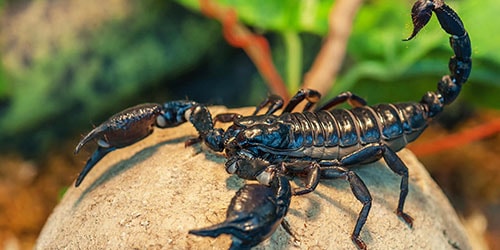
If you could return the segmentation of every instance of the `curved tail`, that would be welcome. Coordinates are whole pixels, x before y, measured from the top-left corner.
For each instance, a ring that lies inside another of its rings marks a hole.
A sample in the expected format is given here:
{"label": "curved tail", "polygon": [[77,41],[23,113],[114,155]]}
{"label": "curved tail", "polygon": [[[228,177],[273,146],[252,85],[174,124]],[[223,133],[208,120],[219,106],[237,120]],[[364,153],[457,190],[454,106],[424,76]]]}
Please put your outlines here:
{"label": "curved tail", "polygon": [[422,27],[423,28],[431,18],[433,12],[435,13],[441,26],[447,33],[451,35],[450,39],[450,43],[455,55],[451,57],[449,63],[450,75],[446,75],[439,81],[437,91],[431,92],[427,92],[422,98],[420,102],[428,107],[428,117],[431,118],[442,112],[444,106],[449,104],[454,101],[459,94],[462,86],[467,80],[470,74],[472,65],[471,56],[471,44],[469,36],[460,18],[456,12],[443,2],[439,0],[419,0],[414,5],[412,9],[412,17],[414,29],[409,38],[404,40],[409,40],[416,36]]}

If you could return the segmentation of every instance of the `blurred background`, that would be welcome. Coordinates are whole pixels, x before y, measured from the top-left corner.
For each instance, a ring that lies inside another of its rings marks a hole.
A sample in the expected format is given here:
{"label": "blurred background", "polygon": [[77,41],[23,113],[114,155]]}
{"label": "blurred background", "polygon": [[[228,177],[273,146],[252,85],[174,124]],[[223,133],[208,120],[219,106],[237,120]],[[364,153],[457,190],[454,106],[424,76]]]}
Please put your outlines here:
{"label": "blurred background", "polygon": [[[233,107],[254,106],[272,91],[288,97],[303,85],[322,90],[325,99],[347,89],[363,97],[370,103],[418,101],[425,92],[435,90],[437,81],[448,72],[447,65],[452,52],[447,37],[434,17],[413,41],[402,42],[412,31],[410,12],[413,1],[403,0],[342,1],[322,0],[239,1],[235,0],[181,0],[171,1],[149,0],[137,1],[123,0],[97,1],[71,0],[0,0],[0,155],[0,249],[31,249],[46,219],[65,191],[73,182],[93,148],[74,156],[73,151],[81,136],[113,114],[135,104],[188,98],[203,103]],[[448,4],[459,13],[471,37],[473,47],[473,69],[469,80],[459,97],[411,147],[449,198],[473,236],[487,248],[494,249],[500,245],[500,170],[500,53],[498,47],[500,36],[495,21],[500,11],[500,1],[448,0]],[[339,53],[328,53],[328,44],[334,44]],[[327,76],[325,82],[313,81],[323,74]],[[332,11],[332,6],[342,8],[346,11]]]}

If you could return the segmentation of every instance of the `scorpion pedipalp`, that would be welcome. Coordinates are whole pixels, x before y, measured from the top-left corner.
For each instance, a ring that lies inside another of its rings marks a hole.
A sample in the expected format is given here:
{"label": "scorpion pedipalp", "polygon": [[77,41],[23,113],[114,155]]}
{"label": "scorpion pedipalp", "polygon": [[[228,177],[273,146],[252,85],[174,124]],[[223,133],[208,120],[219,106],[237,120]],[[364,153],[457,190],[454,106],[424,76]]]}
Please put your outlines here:
{"label": "scorpion pedipalp", "polygon": [[74,153],[77,154],[83,146],[93,139],[98,139],[98,147],[89,159],[75,182],[75,186],[78,187],[88,173],[100,159],[110,152],[118,148],[128,146],[138,141],[151,134],[157,118],[161,112],[161,105],[148,103],[134,106],[112,116],[106,121],[95,128],[84,137],[78,144],[75,149]]}
{"label": "scorpion pedipalp", "polygon": [[221,234],[228,234],[232,235],[232,244],[230,249],[248,249],[260,243],[271,236],[282,223],[290,204],[292,194],[290,185],[288,179],[283,176],[275,178],[269,186],[257,184],[246,184],[238,191],[231,201],[227,211],[226,220],[221,223],[201,229],[191,230],[188,233],[202,236],[217,237]]}
{"label": "scorpion pedipalp", "polygon": [[131,145],[141,140],[150,135],[153,131],[154,127],[167,128],[177,126],[188,121],[192,123],[199,133],[199,138],[193,141],[204,141],[212,150],[219,151],[223,150],[222,137],[223,131],[213,127],[212,116],[206,107],[192,101],[181,100],[163,103],[163,105],[152,103],[141,104],[124,110],[114,115],[87,134],[77,145],[74,152],[76,154],[80,151],[82,147],[92,140],[96,139],[98,147],[89,159],[75,182],[77,188],[91,169],[106,155],[113,150]]}

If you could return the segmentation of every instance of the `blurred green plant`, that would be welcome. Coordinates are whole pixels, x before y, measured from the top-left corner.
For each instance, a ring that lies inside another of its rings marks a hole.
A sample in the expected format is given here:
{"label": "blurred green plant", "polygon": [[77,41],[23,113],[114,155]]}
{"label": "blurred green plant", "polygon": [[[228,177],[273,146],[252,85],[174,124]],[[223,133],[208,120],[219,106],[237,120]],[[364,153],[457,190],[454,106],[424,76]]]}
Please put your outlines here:
{"label": "blurred green plant", "polygon": [[[388,101],[414,100],[427,90],[435,89],[435,85],[442,75],[448,73],[447,65],[448,59],[452,52],[448,40],[448,35],[443,32],[435,17],[423,31],[414,40],[407,42],[401,42],[401,38],[406,38],[410,32],[409,3],[404,1],[379,0],[364,6],[359,13],[349,45],[348,52],[351,61],[349,67],[341,76],[334,90],[340,91],[349,89],[367,97],[371,102]],[[496,79],[500,79],[500,73],[497,69],[500,65],[499,54],[494,41],[500,40],[500,34],[494,32],[493,21],[500,10],[500,2],[492,0],[486,0],[479,3],[475,1],[463,1],[448,2],[460,15],[471,37],[473,49],[473,68],[469,81],[461,94],[460,98],[474,104],[492,108],[500,108],[498,97],[500,93],[500,84]],[[407,28],[403,30],[403,23]]]}
{"label": "blurred green plant", "polygon": [[2,64],[0,64],[0,103],[8,94],[8,87],[6,81],[4,73],[5,74]]}
{"label": "blurred green plant", "polygon": [[[3,44],[2,59],[9,57],[0,67],[0,144],[9,146],[10,139],[25,134],[27,139],[41,145],[44,137],[56,136],[74,126],[88,123],[126,106],[122,102],[164,79],[172,79],[194,68],[197,63],[210,55],[211,61],[224,60],[215,50],[223,43],[220,26],[208,18],[189,13],[175,3],[156,0],[150,0],[135,4],[125,1],[112,2],[119,5],[130,5],[122,10],[107,13],[103,19],[97,20],[91,15],[74,15],[83,19],[84,26],[92,28],[72,29],[57,38],[45,40],[51,33],[79,21],[68,15],[63,24],[46,20],[57,9],[50,4],[73,3],[62,1],[25,1],[30,6],[21,10],[27,12],[34,8],[46,8],[48,14],[35,24],[29,23],[32,18],[15,22],[16,32],[2,37],[13,40]],[[419,100],[424,91],[433,90],[440,76],[448,73],[448,59],[452,53],[448,43],[448,35],[443,32],[435,18],[429,24],[415,39],[409,42],[401,41],[411,33],[410,11],[413,0],[371,0],[364,3],[355,20],[343,67],[332,90],[324,99],[348,89],[367,99],[371,103]],[[270,33],[272,53],[277,68],[284,77],[289,93],[294,93],[300,86],[304,74],[309,68],[320,46],[319,42],[328,32],[328,17],[334,0],[282,0],[276,1],[254,0],[212,0],[235,9],[241,21],[253,27],[256,33]],[[470,79],[459,98],[468,102],[491,108],[500,108],[498,97],[500,93],[500,56],[497,46],[500,36],[494,27],[497,14],[500,10],[500,2],[493,0],[476,1],[470,0],[449,1],[449,4],[460,14],[470,34],[473,47],[473,69]],[[195,13],[200,12],[199,0],[175,0]],[[262,91],[252,89],[245,99],[255,98],[250,103],[257,103],[262,97]],[[262,78],[252,76],[251,84],[262,82]],[[6,17],[4,27],[13,27]],[[0,6],[7,6],[10,2],[0,0]],[[163,100],[168,99],[170,93],[162,93]],[[49,133],[46,128],[61,125]],[[261,88],[263,84],[256,84],[254,88]],[[25,15],[11,15],[17,18]],[[11,65],[13,57],[17,62]],[[220,71],[221,76],[228,71]]]}
{"label": "blurred green plant", "polygon": [[[345,67],[330,94],[332,96],[342,91],[350,90],[366,97],[371,103],[378,102],[416,100],[426,91],[435,89],[435,84],[442,75],[448,73],[447,66],[451,51],[448,41],[448,35],[443,32],[435,17],[417,38],[409,42],[402,42],[411,32],[410,12],[413,1],[383,0],[372,0],[365,3],[358,14],[349,43]],[[297,75],[301,68],[301,42],[298,38],[299,33],[308,32],[323,36],[327,33],[328,16],[333,0],[290,0],[272,1],[218,0],[217,3],[234,8],[243,22],[258,29],[280,34],[283,38],[287,53],[286,66],[277,65],[278,68],[286,68],[286,83],[291,92],[297,90],[299,78]],[[500,92],[500,73],[497,69],[500,65],[500,55],[497,48],[500,35],[494,27],[496,16],[500,11],[500,2],[493,0],[487,0],[479,2],[471,0],[447,1],[461,16],[471,37],[473,48],[473,70],[469,81],[461,96],[462,99],[478,105],[494,108],[500,108],[500,103],[497,99]],[[199,0],[176,0],[182,4],[199,12]]]}
{"label": "blurred green plant", "polygon": [[[246,23],[259,28],[270,31],[283,32],[309,32],[317,34],[325,34],[328,29],[328,16],[333,0],[281,0],[277,1],[259,0],[254,0],[250,1],[244,0],[215,0],[214,2],[224,6],[228,6],[233,8],[237,11],[239,19]],[[175,0],[193,10],[200,11],[200,0]]]}
{"label": "blurred green plant", "polygon": [[[7,147],[14,148],[10,142],[18,144],[28,151],[36,151],[55,138],[60,137],[79,124],[86,124],[110,109],[116,112],[116,106],[123,107],[122,101],[135,95],[146,85],[153,84],[166,75],[174,77],[193,67],[217,45],[222,38],[210,34],[220,33],[220,29],[215,23],[188,12],[176,4],[150,0],[137,3],[118,1],[113,3],[113,10],[105,11],[99,3],[90,4],[79,10],[78,2],[52,1],[40,1],[26,2],[25,15],[14,15],[10,11],[9,18],[3,18],[2,45],[2,66],[0,70],[0,148]],[[66,22],[53,21],[55,15]],[[8,82],[3,76],[8,74]],[[164,93],[166,99],[170,93]],[[36,25],[30,22],[37,20]]]}

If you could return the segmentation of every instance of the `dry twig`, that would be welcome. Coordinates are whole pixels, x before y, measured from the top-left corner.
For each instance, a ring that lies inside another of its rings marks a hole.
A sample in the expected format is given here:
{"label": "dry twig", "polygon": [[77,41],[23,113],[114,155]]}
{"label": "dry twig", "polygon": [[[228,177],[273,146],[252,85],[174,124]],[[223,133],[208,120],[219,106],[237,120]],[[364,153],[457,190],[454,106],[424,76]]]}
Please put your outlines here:
{"label": "dry twig", "polygon": [[226,40],[231,46],[242,48],[254,63],[273,93],[283,97],[285,101],[288,101],[289,96],[284,83],[280,75],[276,69],[272,60],[272,54],[268,42],[263,36],[254,34],[247,28],[238,22],[237,17],[237,13],[233,9],[221,7],[211,0],[200,0],[200,9],[204,14],[221,22],[223,26],[223,33]]}
{"label": "dry twig", "polygon": [[331,10],[329,17],[329,31],[323,45],[310,70],[305,76],[303,84],[303,88],[308,88],[317,90],[324,96],[332,87],[339,71],[346,53],[347,43],[351,33],[353,22],[359,8],[364,0],[337,0]]}

